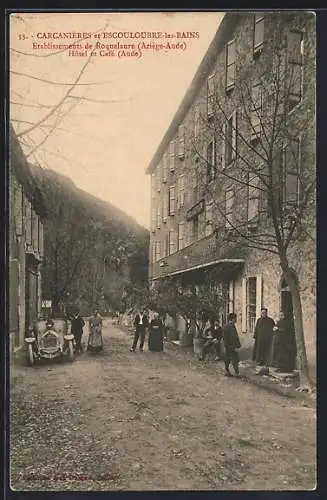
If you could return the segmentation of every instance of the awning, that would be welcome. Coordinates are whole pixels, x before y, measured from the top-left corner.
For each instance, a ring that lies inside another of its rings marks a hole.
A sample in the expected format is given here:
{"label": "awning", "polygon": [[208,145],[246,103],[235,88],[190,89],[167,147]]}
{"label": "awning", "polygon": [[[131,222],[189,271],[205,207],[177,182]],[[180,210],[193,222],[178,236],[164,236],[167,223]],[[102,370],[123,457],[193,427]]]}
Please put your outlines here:
{"label": "awning", "polygon": [[184,269],[165,274],[165,275],[156,276],[152,278],[153,281],[164,278],[178,275],[182,275],[188,273],[199,270],[205,270],[208,268],[216,266],[221,269],[222,273],[227,274],[242,268],[245,262],[245,259],[221,259],[213,261],[207,263],[201,264]]}

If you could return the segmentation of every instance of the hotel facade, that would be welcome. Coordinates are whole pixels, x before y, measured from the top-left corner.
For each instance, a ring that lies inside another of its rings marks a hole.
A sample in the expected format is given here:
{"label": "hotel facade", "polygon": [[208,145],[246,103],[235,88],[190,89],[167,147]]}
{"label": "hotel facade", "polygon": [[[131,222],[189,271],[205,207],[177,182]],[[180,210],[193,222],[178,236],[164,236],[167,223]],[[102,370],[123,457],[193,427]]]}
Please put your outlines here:
{"label": "hotel facade", "polygon": [[[308,12],[263,13],[230,13],[226,14],[147,170],[151,178],[151,226],[149,276],[151,285],[167,277],[175,277],[180,286],[201,286],[208,271],[213,271],[217,288],[221,290],[223,303],[218,315],[224,323],[229,312],[236,312],[239,331],[252,337],[255,323],[263,306],[267,307],[270,316],[277,320],[280,310],[293,313],[290,290],[281,270],[279,255],[270,251],[275,245],[271,210],[269,203],[269,189],[264,189],[266,171],[270,168],[279,173],[280,205],[298,210],[308,183],[315,182],[316,168],[315,147],[315,16]],[[287,252],[289,263],[297,276],[300,289],[306,346],[309,363],[315,364],[316,322],[315,188],[308,196],[301,221],[301,231],[293,234]],[[181,334],[185,325],[180,319],[175,327]]]}

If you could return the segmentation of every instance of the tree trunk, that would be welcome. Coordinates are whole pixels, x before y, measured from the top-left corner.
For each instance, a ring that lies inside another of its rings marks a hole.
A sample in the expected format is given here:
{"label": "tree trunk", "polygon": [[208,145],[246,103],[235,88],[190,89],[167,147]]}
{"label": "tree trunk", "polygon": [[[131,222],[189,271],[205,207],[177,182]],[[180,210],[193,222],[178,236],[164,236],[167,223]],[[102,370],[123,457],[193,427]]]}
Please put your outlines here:
{"label": "tree trunk", "polygon": [[306,387],[312,388],[314,384],[310,378],[309,374],[307,357],[304,336],[303,321],[301,299],[298,281],[293,271],[286,265],[282,265],[282,269],[284,274],[285,279],[289,287],[293,303],[294,323],[296,343],[297,353],[297,368],[299,372],[300,382],[300,387]]}

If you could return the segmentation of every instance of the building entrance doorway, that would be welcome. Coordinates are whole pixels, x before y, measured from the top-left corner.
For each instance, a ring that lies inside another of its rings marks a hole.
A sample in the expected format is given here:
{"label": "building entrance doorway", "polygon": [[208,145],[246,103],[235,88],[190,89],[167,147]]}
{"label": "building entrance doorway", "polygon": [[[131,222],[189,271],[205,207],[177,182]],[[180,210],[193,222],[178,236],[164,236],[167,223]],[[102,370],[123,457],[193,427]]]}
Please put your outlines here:
{"label": "building entrance doorway", "polygon": [[292,327],[294,328],[294,321],[293,306],[291,293],[285,279],[283,279],[281,283],[280,296],[280,307],[281,311],[284,312],[285,318],[286,318],[290,319],[292,323]]}

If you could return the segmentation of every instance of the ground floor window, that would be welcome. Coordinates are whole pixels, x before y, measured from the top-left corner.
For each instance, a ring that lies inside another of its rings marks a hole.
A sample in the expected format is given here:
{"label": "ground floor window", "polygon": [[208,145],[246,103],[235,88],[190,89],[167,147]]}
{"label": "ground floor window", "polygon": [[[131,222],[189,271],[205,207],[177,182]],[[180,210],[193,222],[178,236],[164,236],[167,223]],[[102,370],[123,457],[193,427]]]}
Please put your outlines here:
{"label": "ground floor window", "polygon": [[256,321],[260,315],[262,304],[262,275],[257,275],[255,276],[250,276],[246,278],[243,278],[243,288],[242,311],[242,332],[254,333]]}
{"label": "ground floor window", "polygon": [[250,332],[254,332],[256,319],[256,313],[257,299],[256,295],[257,281],[256,277],[250,277],[247,281],[247,326],[248,326],[247,330]]}

